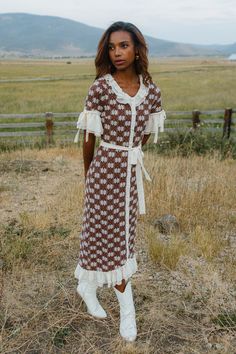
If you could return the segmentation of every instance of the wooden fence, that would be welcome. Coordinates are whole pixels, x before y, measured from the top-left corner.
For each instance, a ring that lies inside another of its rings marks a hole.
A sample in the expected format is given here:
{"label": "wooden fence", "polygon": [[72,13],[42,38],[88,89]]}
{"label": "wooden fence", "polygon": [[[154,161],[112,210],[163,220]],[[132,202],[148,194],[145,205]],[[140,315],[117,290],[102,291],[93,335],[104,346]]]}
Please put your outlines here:
{"label": "wooden fence", "polygon": [[[76,133],[76,124],[79,114],[79,112],[59,113],[45,112],[47,113],[25,114],[0,114],[0,137],[5,140],[20,139],[24,141],[30,138],[41,136],[45,138],[47,143],[51,143],[54,137],[66,137],[66,140],[73,142],[73,137]],[[195,110],[191,112],[187,111],[171,111],[167,112],[167,118],[165,124],[165,131],[167,132],[176,130],[197,129],[200,127],[212,132],[222,132],[222,137],[228,138],[235,132],[234,123],[232,119],[233,113],[236,113],[236,109],[228,108],[224,110],[204,111]],[[10,121],[14,119],[14,123]]]}

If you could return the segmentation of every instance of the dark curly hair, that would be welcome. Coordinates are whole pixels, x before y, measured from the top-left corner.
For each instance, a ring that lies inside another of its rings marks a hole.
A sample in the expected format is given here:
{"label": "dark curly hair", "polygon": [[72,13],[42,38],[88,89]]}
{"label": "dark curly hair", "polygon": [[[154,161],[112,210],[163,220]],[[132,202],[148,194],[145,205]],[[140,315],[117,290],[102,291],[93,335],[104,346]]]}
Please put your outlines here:
{"label": "dark curly hair", "polygon": [[109,40],[111,33],[118,31],[124,31],[129,32],[134,43],[135,49],[138,53],[139,59],[134,62],[136,72],[139,76],[140,73],[143,77],[143,81],[146,85],[152,80],[151,76],[148,71],[148,56],[147,58],[148,50],[147,45],[143,35],[137,27],[131,23],[119,21],[112,24],[104,33],[98,44],[97,53],[95,60],[96,72],[96,79],[108,73],[112,74],[117,69],[113,66],[109,57]]}

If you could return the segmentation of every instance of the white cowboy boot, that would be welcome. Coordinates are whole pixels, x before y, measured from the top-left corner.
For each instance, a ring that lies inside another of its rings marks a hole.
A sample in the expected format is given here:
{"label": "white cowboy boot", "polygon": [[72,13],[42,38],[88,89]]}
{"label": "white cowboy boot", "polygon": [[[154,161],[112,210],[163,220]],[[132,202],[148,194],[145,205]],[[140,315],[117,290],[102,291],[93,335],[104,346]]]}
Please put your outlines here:
{"label": "white cowboy boot", "polygon": [[131,285],[131,281],[128,281],[124,292],[122,293],[114,287],[114,289],[120,305],[120,333],[123,338],[127,341],[131,342],[135,340],[137,335],[136,321],[135,316],[135,310],[132,293]]}
{"label": "white cowboy boot", "polygon": [[77,291],[84,301],[87,307],[88,313],[95,317],[103,319],[107,317],[107,315],[105,311],[100,304],[98,300],[96,295],[97,285],[91,281],[87,281],[83,280],[84,281],[80,281],[77,287]]}

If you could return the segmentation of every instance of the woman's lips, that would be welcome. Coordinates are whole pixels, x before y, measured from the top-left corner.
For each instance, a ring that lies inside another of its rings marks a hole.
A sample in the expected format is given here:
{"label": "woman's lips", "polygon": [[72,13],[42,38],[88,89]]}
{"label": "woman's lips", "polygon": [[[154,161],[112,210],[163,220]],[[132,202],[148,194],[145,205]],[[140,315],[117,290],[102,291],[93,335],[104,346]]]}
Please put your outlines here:
{"label": "woman's lips", "polygon": [[116,60],[115,63],[117,65],[121,65],[126,61],[124,60]]}

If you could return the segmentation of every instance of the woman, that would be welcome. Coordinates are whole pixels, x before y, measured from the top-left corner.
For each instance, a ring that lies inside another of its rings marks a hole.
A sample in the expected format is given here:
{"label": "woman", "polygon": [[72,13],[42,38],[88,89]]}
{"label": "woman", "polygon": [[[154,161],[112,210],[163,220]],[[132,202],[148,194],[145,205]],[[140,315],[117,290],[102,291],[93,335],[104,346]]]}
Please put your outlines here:
{"label": "woman", "polygon": [[[97,76],[89,90],[84,110],[80,115],[77,125],[78,131],[75,139],[77,143],[80,129],[84,130],[83,154],[85,174],[85,196],[84,213],[80,247],[79,261],[75,271],[75,277],[80,281],[77,290],[85,302],[89,313],[96,317],[103,318],[107,316],[96,296],[96,288],[105,284],[109,287],[113,286],[120,305],[120,334],[126,341],[134,341],[137,334],[134,306],[130,278],[137,271],[137,266],[134,249],[138,208],[140,214],[145,214],[145,207],[142,174],[150,181],[149,176],[143,165],[143,153],[141,148],[147,141],[151,133],[155,133],[154,141],[156,144],[159,130],[163,131],[165,113],[162,109],[160,91],[152,81],[148,69],[147,48],[143,35],[132,23],[116,22],[109,27],[103,35],[99,43],[95,61]],[[94,157],[94,149],[96,137],[101,137],[101,143]]]}

